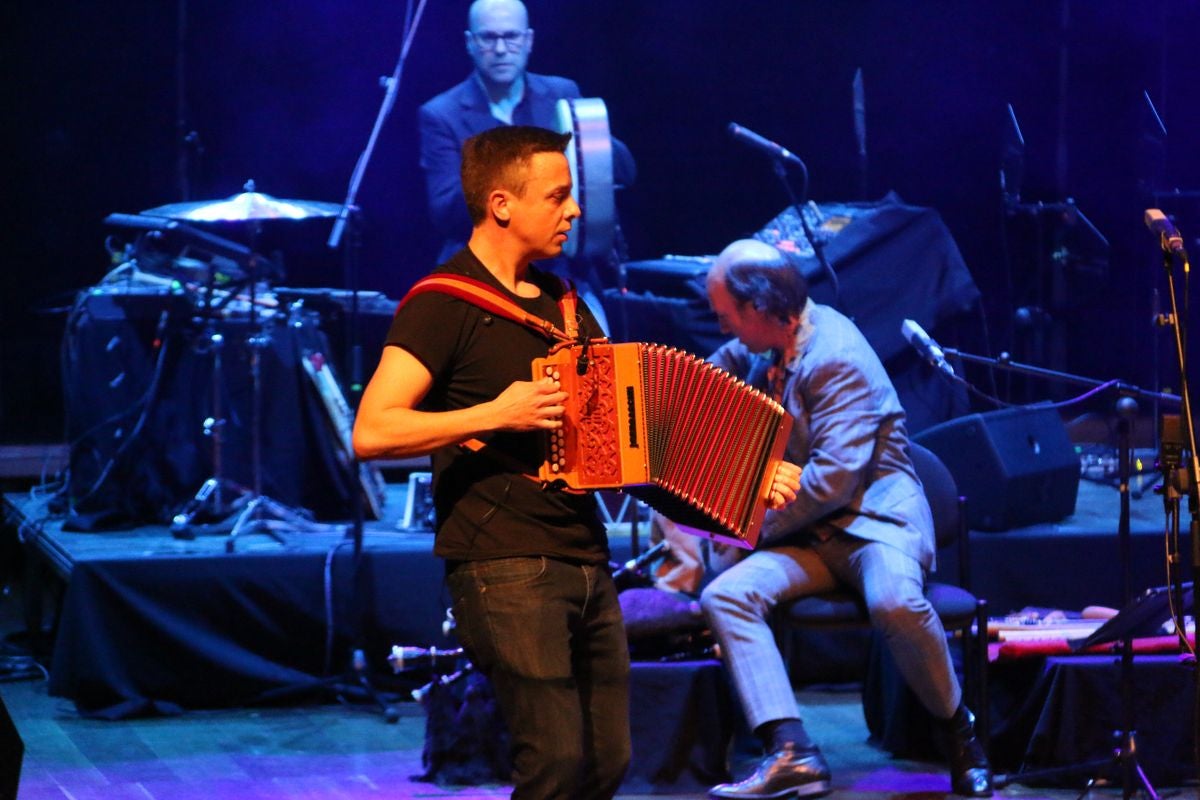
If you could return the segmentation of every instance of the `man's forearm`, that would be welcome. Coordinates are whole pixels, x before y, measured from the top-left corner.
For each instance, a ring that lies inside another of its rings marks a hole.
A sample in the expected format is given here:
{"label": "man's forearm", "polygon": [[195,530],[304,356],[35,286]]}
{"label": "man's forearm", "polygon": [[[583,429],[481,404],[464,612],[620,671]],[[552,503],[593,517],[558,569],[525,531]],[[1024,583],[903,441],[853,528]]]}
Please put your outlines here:
{"label": "man's forearm", "polygon": [[353,445],[358,458],[366,460],[382,458],[406,458],[427,455],[443,447],[457,444],[493,430],[494,416],[490,409],[491,403],[484,403],[468,408],[449,411],[431,412],[405,408],[394,408],[359,416],[353,432]]}

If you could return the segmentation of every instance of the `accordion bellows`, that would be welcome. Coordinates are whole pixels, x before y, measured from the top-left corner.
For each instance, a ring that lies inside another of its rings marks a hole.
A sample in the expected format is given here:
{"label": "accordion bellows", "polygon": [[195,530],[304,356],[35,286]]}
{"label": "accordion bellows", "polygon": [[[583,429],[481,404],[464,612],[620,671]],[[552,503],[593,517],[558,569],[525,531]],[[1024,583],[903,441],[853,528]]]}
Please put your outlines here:
{"label": "accordion bellows", "polygon": [[756,544],[775,468],[782,455],[793,421],[781,404],[704,360],[676,348],[644,343],[601,344],[567,346],[533,362],[533,379],[554,376],[568,394],[563,427],[546,435],[546,456],[539,473],[541,480],[561,482],[574,489],[624,489],[675,521],[719,540],[750,549]]}

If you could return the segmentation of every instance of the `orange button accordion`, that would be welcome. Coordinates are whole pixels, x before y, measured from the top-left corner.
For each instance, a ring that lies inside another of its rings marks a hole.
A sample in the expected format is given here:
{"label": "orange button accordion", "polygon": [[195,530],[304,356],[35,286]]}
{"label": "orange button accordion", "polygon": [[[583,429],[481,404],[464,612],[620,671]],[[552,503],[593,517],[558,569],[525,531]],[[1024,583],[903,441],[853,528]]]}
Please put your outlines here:
{"label": "orange button accordion", "polygon": [[782,458],[793,419],[778,402],[702,359],[675,348],[645,343],[595,343],[561,348],[533,362],[533,378],[554,377],[568,394],[561,428],[547,434],[546,455],[538,476],[543,480],[577,489],[624,489],[667,516],[714,539],[752,550],[757,541],[776,467]]}

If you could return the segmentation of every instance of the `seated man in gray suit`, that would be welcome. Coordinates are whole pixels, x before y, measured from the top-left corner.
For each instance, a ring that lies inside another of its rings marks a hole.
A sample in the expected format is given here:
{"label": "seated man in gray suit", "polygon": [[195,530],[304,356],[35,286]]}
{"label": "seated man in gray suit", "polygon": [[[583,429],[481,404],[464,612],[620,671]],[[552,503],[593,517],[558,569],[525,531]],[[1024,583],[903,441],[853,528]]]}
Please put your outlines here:
{"label": "seated man in gray suit", "polygon": [[723,331],[738,337],[722,346],[709,360],[778,399],[795,419],[785,458],[803,468],[797,499],[785,508],[767,512],[757,550],[718,576],[703,592],[701,601],[750,726],[762,740],[768,754],[750,778],[711,789],[714,798],[789,798],[826,793],[831,787],[830,769],[804,729],[785,666],[768,621],[773,608],[801,596],[847,586],[862,594],[875,627],[883,634],[906,681],[933,716],[944,722],[954,792],[972,797],[992,794],[991,768],[974,732],[972,713],[964,706],[942,625],[923,594],[924,579],[933,565],[935,546],[931,513],[908,453],[903,409],[879,359],[853,323],[834,309],[811,302],[803,278],[771,244],[743,239],[725,248],[707,277],[707,294]]}
{"label": "seated man in gray suit", "polygon": [[[443,243],[437,262],[443,262],[465,245],[472,229],[460,183],[461,149],[467,138],[502,125],[525,125],[555,129],[557,100],[578,98],[582,95],[575,81],[562,77],[530,73],[526,69],[534,38],[525,7],[520,0],[476,0],[469,8],[466,48],[475,68],[465,80],[423,104],[419,110],[420,164],[425,174],[430,218]],[[614,183],[629,186],[636,178],[636,168],[627,146],[613,139]]]}

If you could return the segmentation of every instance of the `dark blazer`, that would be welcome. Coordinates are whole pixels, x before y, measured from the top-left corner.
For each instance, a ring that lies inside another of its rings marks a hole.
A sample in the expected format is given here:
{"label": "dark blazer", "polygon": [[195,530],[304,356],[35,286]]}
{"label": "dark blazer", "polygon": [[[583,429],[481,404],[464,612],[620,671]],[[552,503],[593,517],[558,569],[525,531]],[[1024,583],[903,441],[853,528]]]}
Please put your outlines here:
{"label": "dark blazer", "polygon": [[[477,77],[472,73],[462,82],[431,99],[420,107],[418,114],[420,141],[420,165],[425,173],[428,204],[432,223],[444,242],[438,263],[445,260],[464,245],[470,236],[471,226],[462,192],[460,178],[461,150],[464,143],[471,136],[505,124],[491,115],[486,95]],[[580,90],[575,82],[562,77],[525,73],[525,95],[513,111],[513,124],[538,126],[552,129],[556,127],[556,103],[561,98],[580,98]]]}

